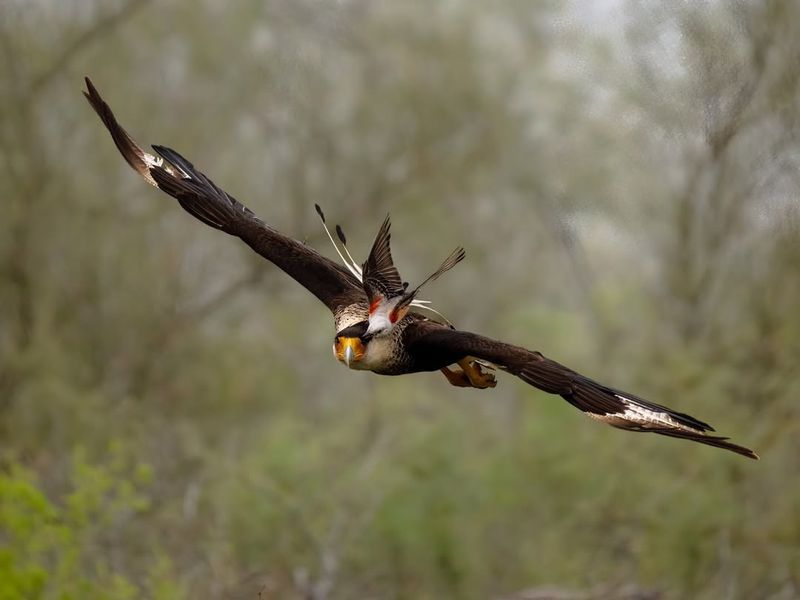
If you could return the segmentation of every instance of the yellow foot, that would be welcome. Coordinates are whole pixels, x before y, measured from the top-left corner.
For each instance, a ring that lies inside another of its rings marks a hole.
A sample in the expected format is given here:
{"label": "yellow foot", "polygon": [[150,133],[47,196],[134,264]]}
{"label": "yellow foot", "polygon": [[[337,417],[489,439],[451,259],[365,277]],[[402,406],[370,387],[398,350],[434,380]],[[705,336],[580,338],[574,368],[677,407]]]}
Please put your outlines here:
{"label": "yellow foot", "polygon": [[450,384],[457,387],[472,387],[470,380],[463,370],[454,371],[445,366],[441,371],[445,376]]}
{"label": "yellow foot", "polygon": [[478,362],[465,358],[458,362],[464,374],[469,380],[471,386],[480,389],[492,388],[496,386],[496,378],[492,373],[484,372]]}

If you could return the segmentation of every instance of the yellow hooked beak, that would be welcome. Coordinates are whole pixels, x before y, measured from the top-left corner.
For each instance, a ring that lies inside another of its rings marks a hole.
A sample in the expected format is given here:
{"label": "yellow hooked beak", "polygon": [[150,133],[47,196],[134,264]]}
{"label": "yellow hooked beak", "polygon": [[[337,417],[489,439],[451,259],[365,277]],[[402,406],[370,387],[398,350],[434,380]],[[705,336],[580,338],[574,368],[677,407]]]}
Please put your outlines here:
{"label": "yellow hooked beak", "polygon": [[344,359],[345,365],[349,368],[352,361],[354,357],[354,351],[352,345],[347,345],[345,348]]}
{"label": "yellow hooked beak", "polygon": [[357,363],[363,358],[364,352],[364,346],[360,338],[340,337],[336,339],[335,353],[338,360],[345,363],[348,368],[351,368],[353,364]]}

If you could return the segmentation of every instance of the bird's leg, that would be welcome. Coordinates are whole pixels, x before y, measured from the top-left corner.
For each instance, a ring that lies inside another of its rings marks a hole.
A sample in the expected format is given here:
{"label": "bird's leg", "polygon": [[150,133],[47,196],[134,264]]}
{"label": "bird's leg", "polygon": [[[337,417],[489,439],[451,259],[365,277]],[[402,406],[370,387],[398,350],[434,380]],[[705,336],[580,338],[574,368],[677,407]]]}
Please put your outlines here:
{"label": "bird's leg", "polygon": [[440,370],[445,376],[450,384],[457,387],[472,387],[470,380],[464,371],[459,369],[458,372],[445,367]]}
{"label": "bird's leg", "polygon": [[464,374],[469,380],[471,386],[479,389],[483,389],[496,386],[496,379],[494,375],[483,371],[479,363],[472,359],[464,358],[457,363],[461,368]]}

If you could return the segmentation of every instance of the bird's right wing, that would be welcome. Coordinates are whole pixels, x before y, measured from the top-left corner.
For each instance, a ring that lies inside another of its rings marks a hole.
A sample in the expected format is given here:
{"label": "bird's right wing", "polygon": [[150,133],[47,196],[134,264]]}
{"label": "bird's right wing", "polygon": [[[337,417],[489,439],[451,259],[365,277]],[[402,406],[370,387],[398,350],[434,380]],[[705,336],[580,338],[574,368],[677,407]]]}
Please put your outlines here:
{"label": "bird's right wing", "polygon": [[648,432],[690,440],[732,451],[753,459],[759,458],[751,449],[729,442],[725,437],[710,435],[714,430],[711,426],[691,416],[601,384],[533,351],[468,332],[452,329],[435,323],[420,321],[407,328],[408,350],[427,370],[456,362],[464,357],[472,357],[489,362],[543,391],[559,395],[590,417],[618,428],[631,431]]}
{"label": "bird's right wing", "polygon": [[87,90],[84,94],[105,125],[122,156],[147,182],[174,197],[186,211],[205,224],[240,238],[259,254],[279,267],[306,288],[335,313],[339,307],[359,302],[366,304],[366,298],[360,282],[345,268],[324,257],[306,245],[283,235],[256,217],[254,213],[223,190],[174,150],[160,146],[154,146],[155,156],[139,146],[117,121],[113,113],[90,80],[86,78]]}

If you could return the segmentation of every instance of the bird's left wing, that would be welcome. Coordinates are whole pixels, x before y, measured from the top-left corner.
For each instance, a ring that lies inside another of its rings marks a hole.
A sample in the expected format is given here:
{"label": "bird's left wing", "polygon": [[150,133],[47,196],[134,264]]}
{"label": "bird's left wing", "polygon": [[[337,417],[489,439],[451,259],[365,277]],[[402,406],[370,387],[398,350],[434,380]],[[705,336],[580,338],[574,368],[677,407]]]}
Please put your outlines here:
{"label": "bird's left wing", "polygon": [[280,233],[260,220],[254,213],[223,190],[174,150],[160,146],[154,146],[155,156],[141,148],[117,121],[113,113],[90,80],[86,78],[87,90],[84,94],[105,125],[122,156],[147,182],[174,197],[186,211],[207,225],[240,238],[256,252],[286,272],[324,303],[335,314],[340,307],[360,302],[366,304],[366,298],[360,282],[345,268],[324,257],[311,248]]}
{"label": "bird's left wing", "polygon": [[708,434],[714,430],[711,426],[691,416],[601,384],[533,351],[472,333],[451,329],[435,323],[420,321],[407,328],[408,350],[422,366],[431,369],[454,363],[465,357],[472,357],[489,362],[543,391],[561,396],[571,404],[591,417],[618,428],[631,431],[648,432],[690,440],[728,450],[755,459],[759,458],[752,450],[730,442],[724,437]]}

